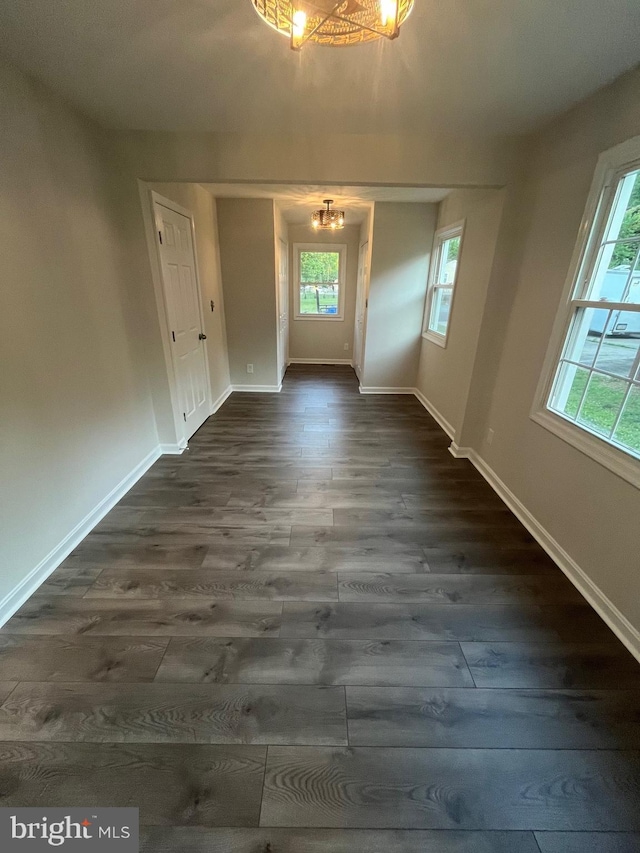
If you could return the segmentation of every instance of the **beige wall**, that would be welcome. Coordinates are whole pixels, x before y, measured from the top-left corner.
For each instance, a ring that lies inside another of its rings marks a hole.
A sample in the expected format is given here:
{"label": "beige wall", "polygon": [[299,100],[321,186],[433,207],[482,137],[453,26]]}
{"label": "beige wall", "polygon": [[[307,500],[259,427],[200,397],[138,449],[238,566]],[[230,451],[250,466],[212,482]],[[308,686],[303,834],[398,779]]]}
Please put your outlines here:
{"label": "beige wall", "polygon": [[[306,225],[289,225],[290,253],[291,308],[290,313],[290,358],[309,359],[343,360],[352,358],[352,353],[360,226],[347,226],[338,233],[321,233]],[[325,243],[344,244],[347,248],[346,260],[344,318],[340,320],[311,319],[295,320],[296,310],[297,284],[294,280],[295,266],[293,253],[295,243],[321,244]],[[346,342],[349,346],[348,350],[343,349]]]}
{"label": "beige wall", "polygon": [[423,310],[427,285],[429,264],[437,213],[437,205],[414,203],[375,203],[370,269],[370,280],[364,365],[361,384],[366,387],[381,387],[414,388],[420,355]]}
{"label": "beige wall", "polygon": [[[275,263],[274,207],[271,199],[224,198],[217,200],[218,226],[231,385],[248,385],[277,386],[277,325]],[[249,363],[254,364],[254,374],[248,374],[245,367]]]}
{"label": "beige wall", "polygon": [[464,220],[465,227],[447,343],[444,348],[425,337],[422,341],[416,386],[458,435],[463,424],[488,286],[491,274],[503,203],[503,190],[462,190],[452,192],[439,206],[437,229]]}
{"label": "beige wall", "polygon": [[117,169],[112,170],[102,149],[99,129],[66,106],[62,101],[5,65],[0,65],[0,253],[3,260],[0,317],[1,478],[0,483],[0,599],[16,587],[158,444],[144,354],[138,335],[145,321],[140,309],[137,268],[130,264],[122,234],[127,219],[121,208]]}
{"label": "beige wall", "polygon": [[313,136],[151,132],[145,131],[112,131],[110,135],[113,144],[126,161],[130,173],[143,180],[192,182],[241,181],[311,184],[378,184],[459,187],[496,187],[505,184],[519,158],[520,140],[505,138],[478,138],[464,134],[453,136],[434,132],[428,135],[372,135],[318,134]]}
{"label": "beige wall", "polygon": [[[223,296],[220,266],[220,254],[218,234],[216,201],[206,190],[195,184],[153,183],[147,187],[193,213],[196,238],[196,248],[202,297],[208,359],[211,387],[211,396],[213,403],[225,392],[230,383]],[[211,311],[210,301],[214,302],[215,310]]]}
{"label": "beige wall", "polygon": [[477,427],[477,435],[484,437],[489,426],[496,431],[491,446],[477,441],[481,454],[507,486],[614,605],[640,630],[640,491],[529,419],[537,386],[599,153],[640,133],[640,72],[636,71],[621,79],[557,121],[539,135],[527,185],[521,188],[518,205],[513,205],[508,215],[520,225],[518,234],[501,248],[512,260],[502,275],[514,292],[512,308],[505,329],[498,324],[485,333],[503,340],[501,357],[493,378],[493,390],[485,419]]}

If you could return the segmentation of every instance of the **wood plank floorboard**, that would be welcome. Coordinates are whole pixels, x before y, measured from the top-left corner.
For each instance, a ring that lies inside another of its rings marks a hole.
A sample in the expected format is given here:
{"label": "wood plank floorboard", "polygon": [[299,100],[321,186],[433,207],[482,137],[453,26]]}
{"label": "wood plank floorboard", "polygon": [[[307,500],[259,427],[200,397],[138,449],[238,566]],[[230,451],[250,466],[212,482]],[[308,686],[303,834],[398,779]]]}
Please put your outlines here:
{"label": "wood plank floorboard", "polygon": [[97,681],[140,682],[152,681],[160,664],[169,640],[162,638],[145,638],[66,636],[50,637],[45,641],[37,637],[13,635],[3,632],[0,636],[0,679],[12,681]]}
{"label": "wood plank floorboard", "polygon": [[640,786],[640,752],[636,751],[423,749],[352,747],[348,748],[270,747],[268,756],[261,816],[262,826],[350,827],[531,830],[570,830],[578,827],[590,831],[640,830],[640,815],[628,793]]}
{"label": "wood plank floorboard", "polygon": [[[503,604],[516,603],[541,604],[551,599],[557,604],[579,603],[582,599],[579,593],[563,576],[491,575],[439,575],[431,573],[404,575],[392,574],[340,573],[338,586],[340,600],[347,602],[423,602],[461,604]],[[100,577],[93,586],[100,583]]]}
{"label": "wood plank floorboard", "polygon": [[548,574],[557,575],[558,568],[540,548],[523,547],[507,548],[498,546],[469,544],[458,547],[454,543],[449,547],[423,548],[429,571],[438,574],[464,574],[468,573],[487,574]]}
{"label": "wood plank floorboard", "polygon": [[0,747],[3,788],[2,807],[69,807],[69,803],[81,803],[86,807],[121,807],[134,805],[140,809],[140,821],[147,825],[254,826],[258,825],[266,747],[243,745],[229,746],[196,744],[108,744],[5,742]]}
{"label": "wood plank floorboard", "polygon": [[287,525],[317,523],[331,525],[333,521],[333,511],[329,509],[284,509],[244,507],[225,507],[221,508],[191,507],[166,508],[159,507],[142,511],[139,520],[140,525],[160,525],[164,524],[177,525],[182,523],[197,524],[204,527],[241,528],[268,525]]}
{"label": "wood plank floorboard", "polygon": [[248,570],[274,571],[358,572],[368,572],[377,571],[395,573],[421,573],[428,570],[427,560],[422,549],[417,546],[406,546],[394,554],[380,553],[373,549],[350,546],[315,546],[299,548],[289,547],[267,546],[243,551],[237,548],[235,566],[228,565],[228,550],[214,547],[210,549],[202,564],[204,569],[233,568]]}
{"label": "wood plank floorboard", "polygon": [[[372,526],[385,528],[406,527],[413,529],[434,527],[444,529],[451,528],[458,531],[497,528],[509,530],[520,533],[522,528],[510,512],[504,506],[494,510],[489,510],[460,507],[454,509],[426,510],[419,511],[406,509],[398,511],[362,508],[356,509],[336,509],[333,514],[333,524],[351,528]],[[292,521],[292,523],[305,523]]]}
{"label": "wood plank floorboard", "polygon": [[143,853],[618,853],[640,852],[640,667],[469,461],[451,457],[448,438],[413,395],[361,395],[351,367],[291,365],[279,394],[233,393],[191,439],[184,454],[160,458],[0,630],[0,806],[139,806]]}
{"label": "wood plank floorboard", "polygon": [[102,566],[94,566],[78,565],[73,558],[68,558],[62,565],[57,568],[39,588],[38,592],[52,596],[58,595],[82,597],[102,571]]}
{"label": "wood plank floorboard", "polygon": [[350,686],[346,690],[350,744],[355,746],[444,747],[461,748],[626,749],[639,747],[640,707],[640,691],[554,690],[398,688]]}
{"label": "wood plank floorboard", "polygon": [[101,546],[109,542],[138,547],[145,544],[149,545],[156,544],[161,547],[173,547],[185,545],[200,545],[208,547],[231,544],[253,546],[274,544],[288,546],[290,542],[291,525],[270,525],[228,528],[203,525],[196,523],[183,522],[175,524],[139,525],[128,529],[124,528],[107,532],[91,532],[85,541],[92,547],[96,545]]}
{"label": "wood plank floorboard", "polygon": [[640,849],[640,833],[620,833],[612,832],[608,833],[562,832],[538,832],[534,834],[540,853],[637,853]]}
{"label": "wood plank floorboard", "polygon": [[[441,483],[445,478],[451,483],[457,483],[463,488],[469,483],[479,483],[478,473],[473,467],[465,465],[463,460],[457,460],[464,465],[452,468],[448,460],[429,460],[428,464],[415,464],[410,467],[395,468],[390,466],[368,467],[331,463],[332,479],[340,481],[355,483],[373,480],[386,483],[401,482],[405,485],[410,478],[413,483],[412,492],[419,488]],[[318,477],[319,481],[326,478]]]}
{"label": "wood plank floorboard", "polygon": [[403,545],[419,545],[424,548],[436,548],[450,546],[458,547],[466,545],[476,546],[480,540],[496,547],[510,548],[528,546],[535,550],[539,549],[525,529],[488,528],[481,534],[470,529],[443,525],[417,526],[399,526],[395,527],[348,525],[325,526],[291,525],[290,544],[297,547],[336,544],[348,544],[382,550]]}
{"label": "wood plank floorboard", "polygon": [[496,501],[495,506],[502,506],[501,501],[485,481],[468,480],[462,483],[452,480],[444,483],[440,480],[425,481],[415,476],[404,479],[397,478],[385,480],[374,477],[363,479],[332,478],[324,480],[312,479],[302,477],[297,480],[297,492],[321,494],[340,492],[365,498],[378,494],[389,495],[406,495],[416,501],[423,497],[457,498],[470,499],[490,499]]}
{"label": "wood plank floorboard", "polygon": [[199,488],[193,488],[189,490],[174,491],[167,489],[148,489],[143,492],[128,493],[122,500],[122,505],[134,508],[187,508],[191,507],[198,508],[210,508],[227,506],[232,496],[231,491],[209,491]]}
{"label": "wood plank floorboard", "polygon": [[160,483],[168,487],[174,484],[183,484],[200,486],[206,488],[213,486],[222,490],[231,486],[246,487],[267,485],[272,486],[303,479],[307,481],[325,481],[332,476],[332,468],[328,466],[315,467],[274,465],[249,468],[248,470],[240,470],[236,464],[209,468],[204,464],[190,464],[186,458],[179,466],[174,461],[169,468],[157,468],[162,461],[162,457],[145,475],[141,482],[148,488],[157,488]]}
{"label": "wood plank floorboard", "polygon": [[[540,853],[532,832],[482,832],[394,830],[349,830],[271,829],[267,828],[249,829],[212,829],[197,827],[146,828],[141,827],[141,853],[257,853],[472,853]],[[614,848],[594,848],[594,853],[618,853]],[[631,848],[620,848],[620,853],[631,853]],[[586,847],[578,853],[591,853],[591,849]],[[554,847],[548,853],[559,853]]]}
{"label": "wood plank floorboard", "polygon": [[220,639],[176,638],[171,641],[156,677],[157,681],[186,682],[345,685],[349,684],[402,685],[408,683],[423,685],[474,685],[457,643],[422,643],[393,640],[370,641],[360,640]]}
{"label": "wood plank floorboard", "polygon": [[207,569],[187,570],[105,569],[86,593],[85,598],[111,598],[119,596],[141,598],[175,598],[203,597],[220,599],[273,600],[297,600],[326,601],[337,600],[337,574],[310,572],[248,572],[205,570]]}
{"label": "wood plank floorboard", "polygon": [[44,635],[143,636],[188,636],[247,637],[278,636],[281,625],[282,601],[262,601],[195,599],[97,599],[79,599],[72,597],[49,597],[37,595],[31,598],[7,624],[6,629],[14,634]]}
{"label": "wood plank floorboard", "polygon": [[122,685],[108,684],[46,683],[23,683],[18,685],[0,707],[0,741],[25,741],[240,744],[288,744],[347,745],[347,736],[344,690],[338,687],[183,684],[135,684],[123,689]]}
{"label": "wood plank floorboard", "polygon": [[395,495],[375,494],[369,495],[348,493],[344,491],[318,492],[285,490],[275,491],[268,494],[256,495],[248,490],[244,493],[234,491],[229,497],[227,507],[254,507],[287,508],[296,507],[308,509],[341,509],[360,508],[390,510],[406,510],[405,502],[400,494]]}
{"label": "wood plank floorboard", "polygon": [[555,641],[611,643],[611,632],[587,604],[534,606],[517,602],[507,605],[455,605],[435,603],[356,603],[346,602],[319,604],[300,602],[284,602],[280,636],[303,638],[318,637],[352,639],[393,639],[445,641],[551,642]]}
{"label": "wood plank floorboard", "polygon": [[[207,545],[164,546],[157,543],[142,542],[135,544],[96,541],[96,537],[88,537],[64,562],[60,568],[68,569],[70,573],[74,571],[78,572],[95,569],[114,568],[141,568],[156,569],[169,568],[174,569],[183,568],[196,569],[201,566],[209,550]],[[89,578],[92,583],[98,575],[97,571]]]}
{"label": "wood plank floorboard", "polygon": [[304,453],[307,447],[322,449],[326,449],[330,446],[328,438],[320,433],[311,435],[298,430],[286,434],[270,431],[268,436],[261,435],[256,431],[244,430],[238,428],[225,432],[215,431],[210,434],[203,434],[192,441],[190,448],[190,458],[195,458],[198,453],[207,454],[207,458],[218,453],[246,456],[245,451],[259,451],[263,453],[275,447],[279,450],[291,448],[295,451],[292,455]]}
{"label": "wood plank floorboard", "polygon": [[[429,460],[429,465],[415,464],[409,467],[395,468],[385,465],[378,467],[360,467],[356,465],[339,464],[335,461],[331,463],[332,479],[355,483],[363,481],[376,480],[383,483],[392,483],[396,481],[405,483],[410,479],[414,485],[412,489],[426,488],[434,484],[441,484],[445,478],[450,483],[457,483],[463,487],[470,483],[476,484],[480,482],[478,473],[468,460],[462,459]],[[463,463],[453,466],[451,462]]]}
{"label": "wood plank floorboard", "polygon": [[461,646],[478,687],[533,687],[640,688],[640,668],[637,662],[622,645],[585,643],[581,644],[559,643],[465,643]]}

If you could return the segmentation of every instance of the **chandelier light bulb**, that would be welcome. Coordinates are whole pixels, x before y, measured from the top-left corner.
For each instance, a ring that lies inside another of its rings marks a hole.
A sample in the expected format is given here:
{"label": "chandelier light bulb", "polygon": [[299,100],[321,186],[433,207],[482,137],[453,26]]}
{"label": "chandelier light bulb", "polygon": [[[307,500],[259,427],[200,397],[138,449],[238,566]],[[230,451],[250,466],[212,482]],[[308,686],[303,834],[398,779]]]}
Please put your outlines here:
{"label": "chandelier light bulb", "polygon": [[380,0],[381,23],[385,28],[395,24],[395,20],[397,9],[397,5],[396,0]]}
{"label": "chandelier light bulb", "polygon": [[307,15],[303,10],[299,9],[294,12],[292,17],[293,33],[294,37],[302,38],[305,32],[307,20]]}

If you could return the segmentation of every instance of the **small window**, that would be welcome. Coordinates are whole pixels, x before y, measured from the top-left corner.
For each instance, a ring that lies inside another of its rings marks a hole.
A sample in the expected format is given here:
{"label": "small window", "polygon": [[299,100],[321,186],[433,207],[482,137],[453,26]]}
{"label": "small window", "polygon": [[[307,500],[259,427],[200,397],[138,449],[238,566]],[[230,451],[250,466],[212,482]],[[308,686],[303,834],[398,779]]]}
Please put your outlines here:
{"label": "small window", "polygon": [[[640,458],[640,160],[616,168],[600,166],[592,192],[592,201],[581,230],[588,236],[577,252],[566,311],[563,318],[560,344],[549,367],[535,419],[601,462],[632,481],[640,482],[640,469],[635,460]],[[626,454],[628,462],[621,461],[622,454]]]}
{"label": "small window", "polygon": [[427,298],[424,333],[426,337],[445,347],[448,332],[462,242],[464,223],[461,222],[436,231],[431,269],[430,282]]}
{"label": "small window", "polygon": [[344,284],[344,273],[346,257],[346,246],[341,244],[294,244],[296,300],[296,319],[314,319],[343,320]]}

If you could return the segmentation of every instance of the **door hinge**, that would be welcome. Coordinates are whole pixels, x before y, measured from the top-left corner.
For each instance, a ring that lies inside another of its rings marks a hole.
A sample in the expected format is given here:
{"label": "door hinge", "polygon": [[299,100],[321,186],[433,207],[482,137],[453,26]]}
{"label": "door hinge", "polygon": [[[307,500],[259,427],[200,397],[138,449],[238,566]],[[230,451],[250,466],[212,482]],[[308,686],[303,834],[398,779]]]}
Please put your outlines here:
{"label": "door hinge", "polygon": [[162,235],[161,231],[158,231],[160,245],[161,244],[163,243],[162,237]]}
{"label": "door hinge", "polygon": [[186,417],[186,413],[183,413],[183,416],[185,423],[187,419]]}
{"label": "door hinge", "polygon": [[171,332],[173,341],[174,343],[176,339],[175,336],[175,332],[173,331]]}

